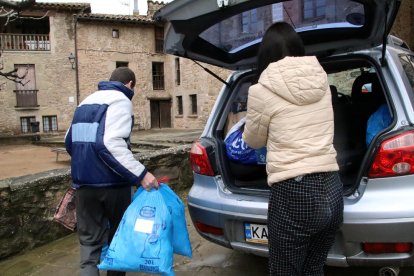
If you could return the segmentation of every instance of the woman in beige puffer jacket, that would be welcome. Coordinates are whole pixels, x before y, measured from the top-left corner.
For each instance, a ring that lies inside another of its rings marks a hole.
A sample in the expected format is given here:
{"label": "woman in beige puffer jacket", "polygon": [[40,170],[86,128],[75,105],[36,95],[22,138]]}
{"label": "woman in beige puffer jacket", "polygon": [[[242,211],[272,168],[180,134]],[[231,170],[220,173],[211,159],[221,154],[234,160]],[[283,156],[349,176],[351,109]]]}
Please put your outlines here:
{"label": "woman in beige puffer jacket", "polygon": [[272,25],[266,32],[263,38],[258,57],[258,70],[260,77],[257,84],[253,85],[249,90],[246,120],[243,136],[244,141],[253,148],[267,147],[266,167],[268,175],[268,183],[271,187],[268,212],[269,244],[269,267],[271,275],[323,275],[323,268],[328,252],[334,241],[334,236],[342,221],[343,202],[342,197],[342,188],[337,171],[336,152],[333,146],[333,114],[330,91],[326,73],[315,56],[304,56],[304,47],[299,36],[289,24],[281,22]]}

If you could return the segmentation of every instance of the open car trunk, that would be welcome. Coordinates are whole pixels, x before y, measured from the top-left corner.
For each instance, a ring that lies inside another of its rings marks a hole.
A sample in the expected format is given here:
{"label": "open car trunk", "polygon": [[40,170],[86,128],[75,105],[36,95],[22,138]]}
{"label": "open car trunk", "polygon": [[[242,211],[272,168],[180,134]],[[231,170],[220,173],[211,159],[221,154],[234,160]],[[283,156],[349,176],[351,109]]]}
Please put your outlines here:
{"label": "open car trunk", "polygon": [[[237,71],[256,69],[257,55],[263,36],[268,28],[275,22],[285,22],[291,25],[300,36],[304,44],[306,54],[326,58],[383,45],[385,55],[386,39],[396,16],[401,0],[362,0],[316,1],[312,4],[304,0],[236,0],[228,1],[196,0],[175,0],[163,7],[155,13],[154,18],[166,23],[165,46],[166,53]],[[374,87],[383,87],[373,80],[378,71],[368,59],[358,58],[351,62],[348,54],[346,60],[335,62],[323,61],[326,70],[330,75],[333,94],[333,104],[335,116],[335,139],[334,144],[337,151],[341,177],[347,194],[356,189],[365,172],[370,146],[364,142],[368,117],[376,110],[381,102],[386,102],[383,91],[372,93],[367,91]],[[268,190],[265,167],[261,165],[244,165],[227,160],[224,139],[230,127],[242,117],[246,107],[248,89],[255,79],[254,73],[247,71],[235,83],[231,82],[226,92],[219,101],[225,103],[215,116],[216,125],[206,127],[213,131],[217,146],[213,158],[229,189],[240,191],[247,190]],[[359,89],[365,93],[355,93]],[[364,80],[366,85],[362,88]]]}
{"label": "open car trunk", "polygon": [[165,38],[165,51],[174,55],[184,57],[233,70],[241,70],[255,68],[257,52],[263,35],[271,23],[283,21],[291,24],[302,38],[307,55],[327,56],[374,47],[384,43],[384,39],[390,30],[398,10],[401,0],[352,0],[330,1],[314,1],[296,0],[234,0],[230,1],[196,0],[175,0],[166,5],[156,12],[154,16],[156,20],[167,22]]}
{"label": "open car trunk", "polygon": [[[388,102],[386,94],[379,71],[374,62],[363,56],[354,55],[332,59],[320,60],[328,75],[332,96],[332,103],[334,114],[334,146],[337,152],[337,160],[340,170],[340,177],[344,187],[344,194],[351,194],[358,186],[367,169],[374,142],[366,142],[368,118],[382,105],[388,106],[388,110],[391,117],[389,122],[392,122],[392,108]],[[221,165],[221,173],[229,189],[240,192],[263,191],[268,190],[266,169],[264,165],[248,165],[229,160],[226,153],[225,137],[232,126],[245,116],[247,104],[248,89],[254,82],[256,77],[253,71],[244,73],[229,89],[231,93],[224,93],[228,99],[223,99],[227,104],[223,106],[223,112],[217,112],[222,116],[217,120],[216,137],[218,147],[217,154]],[[373,141],[388,128],[385,128],[374,137]]]}

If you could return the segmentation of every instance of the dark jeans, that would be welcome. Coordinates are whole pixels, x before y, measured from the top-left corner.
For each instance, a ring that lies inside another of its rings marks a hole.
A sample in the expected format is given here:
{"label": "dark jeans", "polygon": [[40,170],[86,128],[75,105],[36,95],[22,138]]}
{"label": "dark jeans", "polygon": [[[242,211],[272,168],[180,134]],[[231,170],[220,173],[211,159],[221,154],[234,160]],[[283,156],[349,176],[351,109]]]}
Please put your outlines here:
{"label": "dark jeans", "polygon": [[[102,248],[105,244],[109,245],[115,233],[124,213],[131,201],[131,188],[130,186],[115,188],[94,188],[82,187],[76,191],[77,228],[80,244],[80,276],[99,276],[99,271],[97,267],[100,261],[101,252]],[[108,276],[125,275],[125,272],[110,271],[106,272]]]}
{"label": "dark jeans", "polygon": [[330,248],[334,242],[335,234],[343,220],[343,209],[342,186],[337,172],[327,172],[310,174],[294,179],[289,179],[272,185],[269,201],[268,216],[269,240],[269,266],[271,275],[302,276],[323,276],[323,268]]}

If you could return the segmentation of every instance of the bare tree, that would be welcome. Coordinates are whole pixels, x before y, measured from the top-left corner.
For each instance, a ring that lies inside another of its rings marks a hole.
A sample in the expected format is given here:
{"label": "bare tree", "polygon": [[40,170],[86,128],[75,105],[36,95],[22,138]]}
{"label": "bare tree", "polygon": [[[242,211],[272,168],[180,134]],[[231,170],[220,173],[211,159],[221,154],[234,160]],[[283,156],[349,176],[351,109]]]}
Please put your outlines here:
{"label": "bare tree", "polygon": [[[33,6],[36,2],[36,0],[23,0],[19,2],[14,1],[0,0],[0,19],[4,19],[6,20],[2,20],[3,26],[1,26],[2,28],[6,26],[11,22],[19,18],[20,18],[20,13],[23,11],[28,9]],[[40,18],[36,18],[30,17],[32,19],[41,19],[46,16],[47,12],[45,15]],[[24,17],[27,18],[29,17]]]}
{"label": "bare tree", "polygon": [[[19,84],[23,85],[23,86],[29,82],[31,80],[25,80],[26,75],[27,77],[28,71],[28,66],[26,69],[23,73],[18,74],[18,68],[8,71],[3,72],[4,67],[3,62],[3,51],[0,51],[0,76]],[[6,83],[0,83],[0,87],[1,87]]]}
{"label": "bare tree", "polygon": [[28,0],[16,1],[0,0],[0,6],[5,8],[7,9],[11,9],[17,12],[19,12],[31,7],[33,5],[36,3],[36,0]]}
{"label": "bare tree", "polygon": [[[37,2],[34,0],[10,1],[4,0],[0,0],[0,17],[2,23],[1,30],[11,22],[15,20],[20,17],[20,13],[34,5]],[[26,68],[25,72],[19,74],[17,68],[9,71],[4,71],[3,54],[3,48],[0,51],[0,76],[19,84],[23,85],[23,86],[29,82],[28,80],[24,80],[28,73],[28,68]],[[2,86],[6,83],[0,83],[0,90]]]}

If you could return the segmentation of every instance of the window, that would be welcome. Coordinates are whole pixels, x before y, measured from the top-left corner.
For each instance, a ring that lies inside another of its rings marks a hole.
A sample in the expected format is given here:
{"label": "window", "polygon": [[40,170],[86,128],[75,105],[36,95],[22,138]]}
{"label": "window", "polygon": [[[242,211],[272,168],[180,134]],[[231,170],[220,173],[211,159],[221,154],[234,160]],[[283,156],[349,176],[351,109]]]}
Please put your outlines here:
{"label": "window", "polygon": [[29,116],[31,117],[20,117],[21,127],[21,132],[23,133],[27,133],[31,132],[31,122],[35,122],[36,120],[37,119],[33,116]]}
{"label": "window", "polygon": [[191,115],[197,115],[197,95],[195,94],[191,95],[190,94],[191,108]]}
{"label": "window", "polygon": [[242,33],[255,33],[257,30],[257,10],[255,9],[248,11],[242,13]]}
{"label": "window", "polygon": [[272,17],[272,22],[284,21],[283,12],[284,12],[283,8],[284,9],[283,3],[278,3],[276,4],[272,4],[272,13],[271,11]]}
{"label": "window", "polygon": [[29,107],[38,107],[37,98],[37,94],[38,90],[36,88],[35,68],[34,64],[16,64],[14,69],[17,69],[17,75],[22,77],[21,83],[16,83],[16,90],[14,90],[16,97],[16,107],[20,108]]}
{"label": "window", "polygon": [[162,62],[153,62],[152,65],[152,69],[153,85],[153,89],[156,90],[164,90],[164,63]]}
{"label": "window", "polygon": [[22,76],[23,78],[21,83],[16,83],[16,90],[36,90],[35,68],[34,64],[15,64],[15,69],[17,69],[17,72],[16,72],[18,76]]}
{"label": "window", "polygon": [[112,32],[112,38],[119,38],[119,30],[117,29],[113,29]]}
{"label": "window", "polygon": [[177,115],[183,115],[183,105],[182,96],[178,96],[176,97],[177,101]]}
{"label": "window", "polygon": [[56,131],[58,130],[57,121],[57,116],[55,115],[53,116],[43,116],[43,132],[51,132]]}
{"label": "window", "polygon": [[129,63],[128,62],[120,61],[116,61],[116,68],[121,67],[128,67]]}
{"label": "window", "polygon": [[326,0],[304,0],[303,5],[303,16],[304,20],[310,20],[318,18],[325,17],[326,13]]}
{"label": "window", "polygon": [[155,26],[155,52],[158,53],[163,53],[164,47],[164,29],[163,27]]}
{"label": "window", "polygon": [[176,85],[180,85],[181,81],[180,76],[180,60],[181,59],[177,58],[176,57],[175,62],[176,77],[175,82],[176,80]]}

